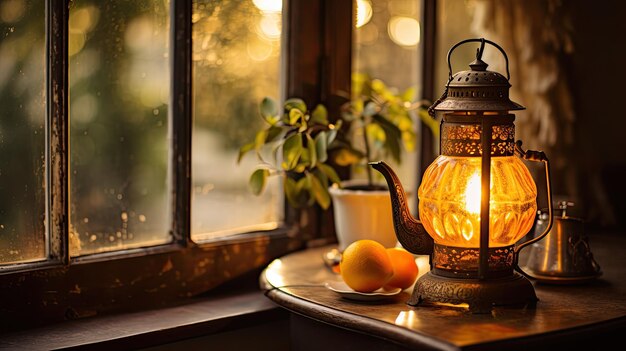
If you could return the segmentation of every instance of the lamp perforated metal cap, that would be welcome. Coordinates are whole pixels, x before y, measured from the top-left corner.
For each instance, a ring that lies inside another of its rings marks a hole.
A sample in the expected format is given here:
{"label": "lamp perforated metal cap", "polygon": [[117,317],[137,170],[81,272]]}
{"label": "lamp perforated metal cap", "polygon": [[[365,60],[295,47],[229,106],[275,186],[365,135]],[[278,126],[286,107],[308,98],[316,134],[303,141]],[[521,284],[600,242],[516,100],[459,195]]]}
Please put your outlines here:
{"label": "lamp perforated metal cap", "polygon": [[[526,109],[521,105],[509,99],[509,90],[511,86],[509,82],[510,77],[508,57],[503,49],[495,43],[484,39],[468,39],[460,42],[452,47],[449,51],[447,57],[449,76],[444,94],[431,108],[431,114],[435,111],[509,111]],[[451,55],[457,47],[469,42],[481,42],[481,46],[477,50],[476,59],[469,64],[470,69],[452,74]],[[498,72],[487,70],[488,64],[481,60],[486,42],[499,49],[506,61],[506,77]]]}

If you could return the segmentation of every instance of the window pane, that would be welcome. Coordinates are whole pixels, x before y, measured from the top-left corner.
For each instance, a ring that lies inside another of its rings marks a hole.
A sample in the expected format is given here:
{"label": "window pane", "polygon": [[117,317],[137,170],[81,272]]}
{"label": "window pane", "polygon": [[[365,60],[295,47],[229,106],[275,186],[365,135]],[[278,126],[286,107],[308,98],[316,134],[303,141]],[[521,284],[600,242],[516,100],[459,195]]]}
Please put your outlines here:
{"label": "window pane", "polygon": [[21,262],[42,259],[46,257],[45,232],[45,145],[46,141],[45,80],[45,7],[43,1],[6,0],[0,2],[0,263]]}
{"label": "window pane", "polygon": [[[461,41],[470,38],[479,36],[473,34],[472,17],[472,4],[463,1],[447,0],[437,0],[437,37],[435,61],[436,72],[434,89],[437,98],[444,92],[449,72],[447,64],[447,55],[448,51],[452,46]],[[476,56],[476,50],[479,44],[473,43],[459,46],[455,49],[451,58],[452,68],[452,74],[460,71],[469,69],[468,64],[474,60]],[[485,45],[485,53],[492,50],[491,45]],[[488,69],[492,70],[491,65]]]}
{"label": "window pane", "polygon": [[194,240],[210,239],[233,233],[261,229],[274,229],[282,219],[282,192],[278,177],[272,177],[262,196],[253,196],[248,189],[247,181],[256,163],[255,158],[250,155],[237,164],[238,149],[243,144],[254,139],[255,131],[262,122],[257,105],[266,96],[279,99],[281,35],[281,0],[211,1],[194,1],[193,10],[194,125],[193,134],[193,181],[192,236]]}
{"label": "window pane", "polygon": [[165,243],[170,241],[167,170],[168,166],[168,148],[169,54],[169,1],[157,0],[123,1],[91,1],[75,2],[70,11],[69,28],[70,82],[70,116],[71,218],[72,232],[70,236],[71,255],[75,255]]}
{"label": "window pane", "polygon": [[[421,94],[420,53],[419,49],[420,37],[420,2],[413,0],[355,0],[355,26],[353,34],[353,75],[365,75],[372,79],[381,79],[393,93],[402,93],[413,87],[414,91],[413,99],[416,100]],[[411,150],[405,150],[402,156],[402,165],[392,165],[398,173],[406,189],[417,190],[417,149],[418,143],[416,139]],[[418,117],[412,111],[412,117],[415,121]],[[363,176],[363,171],[357,169],[356,172]],[[392,159],[385,159],[388,163],[393,164]],[[362,137],[356,137],[357,142]]]}

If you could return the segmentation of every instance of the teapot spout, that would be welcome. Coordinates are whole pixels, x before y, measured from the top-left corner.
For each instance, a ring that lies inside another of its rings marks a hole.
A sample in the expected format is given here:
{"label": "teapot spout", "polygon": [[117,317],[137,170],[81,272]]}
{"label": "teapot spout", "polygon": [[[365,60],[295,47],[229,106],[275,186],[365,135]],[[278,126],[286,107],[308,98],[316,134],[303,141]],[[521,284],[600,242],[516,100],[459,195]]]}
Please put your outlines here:
{"label": "teapot spout", "polygon": [[399,179],[393,170],[384,161],[370,163],[371,166],[382,174],[386,180],[390,192],[394,227],[397,238],[404,248],[415,254],[428,255],[433,252],[433,240],[426,231],[422,223],[414,218],[410,213],[406,194],[402,185]]}

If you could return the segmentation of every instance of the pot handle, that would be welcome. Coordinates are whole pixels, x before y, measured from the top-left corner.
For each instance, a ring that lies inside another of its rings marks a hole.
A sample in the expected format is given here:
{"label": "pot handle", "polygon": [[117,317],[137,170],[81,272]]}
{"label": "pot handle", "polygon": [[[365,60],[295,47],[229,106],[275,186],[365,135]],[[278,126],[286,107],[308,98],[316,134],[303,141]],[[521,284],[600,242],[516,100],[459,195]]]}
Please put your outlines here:
{"label": "pot handle", "polygon": [[519,271],[520,270],[517,266],[517,259],[521,249],[542,239],[549,233],[553,224],[553,210],[551,186],[551,182],[549,160],[543,151],[523,150],[522,147],[522,142],[518,140],[515,144],[515,153],[520,157],[526,160],[539,162],[543,162],[544,164],[546,175],[546,188],[548,204],[548,223],[543,232],[538,236],[515,247],[515,265]]}

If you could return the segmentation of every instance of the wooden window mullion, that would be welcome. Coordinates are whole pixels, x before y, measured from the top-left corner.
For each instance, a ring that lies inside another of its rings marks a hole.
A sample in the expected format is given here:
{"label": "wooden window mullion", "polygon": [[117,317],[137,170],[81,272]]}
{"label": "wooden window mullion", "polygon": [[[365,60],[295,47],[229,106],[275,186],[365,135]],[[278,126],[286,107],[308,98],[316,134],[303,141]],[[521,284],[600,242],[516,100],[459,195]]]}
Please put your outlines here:
{"label": "wooden window mullion", "polygon": [[[436,22],[436,10],[437,0],[421,0],[421,6],[422,20],[421,18],[422,28],[421,61],[422,83],[422,99],[433,102],[439,97],[435,95],[434,80],[435,82],[435,68]],[[420,149],[418,162],[421,171],[418,174],[418,185],[421,181],[421,173],[431,164],[435,157],[434,140],[434,135],[427,125],[420,121]]]}
{"label": "wooden window mullion", "polygon": [[174,0],[171,4],[171,15],[170,56],[172,61],[171,78],[171,93],[170,112],[172,149],[170,165],[172,194],[172,234],[175,241],[184,246],[188,245],[191,241],[191,168],[192,101],[192,71],[191,64],[192,42],[191,38],[192,28],[192,1],[186,0]]}
{"label": "wooden window mullion", "polygon": [[68,32],[69,4],[67,0],[51,0],[46,2],[46,53],[47,91],[46,95],[47,103],[46,109],[47,115],[46,187],[47,197],[46,211],[47,221],[48,258],[54,261],[59,261],[66,265],[69,264],[69,160],[68,77]]}

